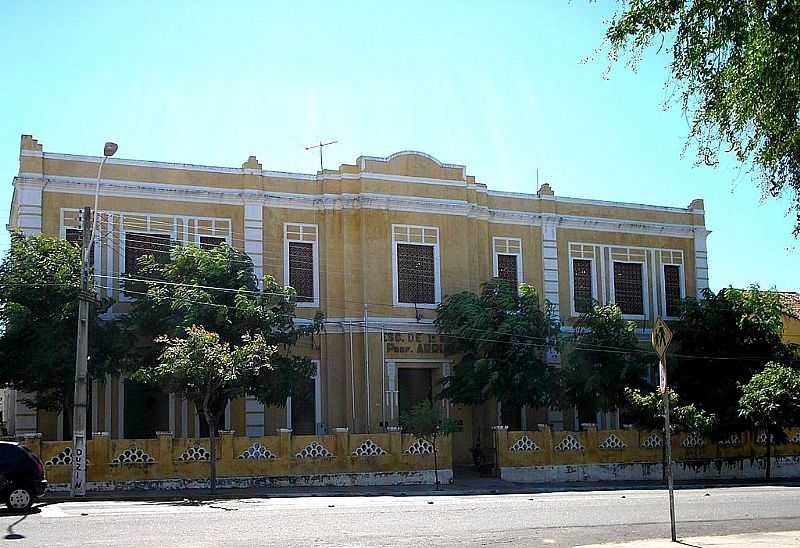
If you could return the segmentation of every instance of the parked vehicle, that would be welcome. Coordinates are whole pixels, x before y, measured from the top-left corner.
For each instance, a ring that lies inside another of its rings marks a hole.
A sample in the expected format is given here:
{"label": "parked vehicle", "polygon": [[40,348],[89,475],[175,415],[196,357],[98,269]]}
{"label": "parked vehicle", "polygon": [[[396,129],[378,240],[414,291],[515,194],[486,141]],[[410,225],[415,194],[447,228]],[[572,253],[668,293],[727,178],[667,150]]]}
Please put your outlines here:
{"label": "parked vehicle", "polygon": [[10,509],[17,510],[24,510],[30,508],[34,501],[45,493],[47,485],[42,461],[27,448],[17,443],[1,441],[0,446],[0,495]]}

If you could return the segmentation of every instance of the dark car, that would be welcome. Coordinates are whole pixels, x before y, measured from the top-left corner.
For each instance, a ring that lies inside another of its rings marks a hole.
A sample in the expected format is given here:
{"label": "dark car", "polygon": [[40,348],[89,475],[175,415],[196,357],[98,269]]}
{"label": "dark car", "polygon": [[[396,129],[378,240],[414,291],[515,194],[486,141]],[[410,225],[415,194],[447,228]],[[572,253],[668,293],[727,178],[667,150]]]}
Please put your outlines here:
{"label": "dark car", "polygon": [[40,459],[26,447],[12,442],[0,442],[0,494],[8,507],[14,510],[24,510],[30,507],[37,498],[43,495],[47,488],[44,472],[44,467]]}

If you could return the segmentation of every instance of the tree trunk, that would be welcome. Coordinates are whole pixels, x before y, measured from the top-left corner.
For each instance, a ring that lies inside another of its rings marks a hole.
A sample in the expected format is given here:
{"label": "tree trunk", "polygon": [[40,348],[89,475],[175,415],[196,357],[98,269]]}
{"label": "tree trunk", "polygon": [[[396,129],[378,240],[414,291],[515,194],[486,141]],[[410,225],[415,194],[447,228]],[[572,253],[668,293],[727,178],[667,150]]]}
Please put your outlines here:
{"label": "tree trunk", "polygon": [[433,440],[434,467],[435,479],[435,490],[440,490],[440,485],[438,475],[438,450],[436,442],[436,437],[434,437]]}
{"label": "tree trunk", "polygon": [[217,448],[216,432],[217,426],[216,417],[206,408],[204,412],[209,429],[210,447],[210,487],[213,494],[216,490],[217,476],[217,472],[216,468],[217,464],[216,452]]}
{"label": "tree trunk", "polygon": [[766,479],[768,482],[771,478],[771,456],[772,436],[769,430],[767,430],[766,447]]}

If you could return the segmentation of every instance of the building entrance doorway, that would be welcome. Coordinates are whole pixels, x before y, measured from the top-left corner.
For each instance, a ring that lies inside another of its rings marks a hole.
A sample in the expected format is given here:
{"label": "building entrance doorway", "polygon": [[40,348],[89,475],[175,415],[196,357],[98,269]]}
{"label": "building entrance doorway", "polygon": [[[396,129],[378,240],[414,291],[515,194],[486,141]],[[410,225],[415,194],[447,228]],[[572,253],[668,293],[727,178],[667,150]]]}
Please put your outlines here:
{"label": "building entrance doorway", "polygon": [[317,434],[316,428],[317,419],[316,415],[315,380],[316,379],[312,378],[303,383],[302,388],[297,395],[290,398],[289,404],[291,416],[291,427],[294,435],[313,435]]}
{"label": "building entrance doorway", "polygon": [[423,401],[432,401],[433,393],[432,394],[433,384],[432,373],[434,369],[428,368],[398,368],[398,400],[399,416],[409,413],[416,405]]}

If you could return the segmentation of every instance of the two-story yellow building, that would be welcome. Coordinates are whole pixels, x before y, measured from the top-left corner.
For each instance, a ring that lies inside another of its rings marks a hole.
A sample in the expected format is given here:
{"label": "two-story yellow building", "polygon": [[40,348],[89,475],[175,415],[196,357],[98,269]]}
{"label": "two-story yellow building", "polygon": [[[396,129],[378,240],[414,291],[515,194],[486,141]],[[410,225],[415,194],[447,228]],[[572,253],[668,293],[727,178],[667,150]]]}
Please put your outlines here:
{"label": "two-story yellow building", "polygon": [[[242,434],[261,435],[292,427],[296,433],[321,433],[345,426],[356,432],[378,431],[397,424],[399,414],[421,399],[430,397],[452,365],[432,324],[436,306],[445,295],[464,290],[477,291],[492,275],[533,285],[544,299],[556,304],[566,330],[590,297],[604,303],[614,302],[646,332],[656,316],[674,316],[679,299],[709,285],[703,200],[697,199],[684,208],[614,202],[557,196],[547,183],[531,194],[490,190],[459,165],[445,164],[424,153],[404,151],[385,158],[361,156],[353,163],[311,174],[266,170],[253,155],[239,168],[221,167],[111,158],[105,166],[100,184],[100,221],[93,256],[98,291],[124,304],[119,277],[133,272],[138,255],[167,250],[171,241],[209,245],[225,241],[250,255],[258,277],[271,275],[299,292],[298,316],[310,319],[319,310],[325,315],[325,331],[301,348],[318,363],[312,403],[268,410],[250,398],[230,403],[225,426]],[[9,229],[77,240],[80,208],[93,205],[99,157],[46,152],[32,136],[22,136],[19,173],[15,178]],[[107,378],[92,382],[91,428],[110,432],[112,437],[138,437],[168,430],[179,436],[198,436],[205,430],[190,404],[179,397],[159,394],[123,378]],[[456,460],[468,460],[468,449],[480,435],[484,440],[496,418],[494,404],[476,410],[448,404],[448,412],[463,421],[464,431],[455,437]],[[28,409],[10,393],[7,422],[16,433],[41,432],[46,440],[64,437],[63,421],[51,414]],[[558,410],[524,409],[503,421],[517,427],[545,422],[556,428],[571,428],[575,418]]]}

